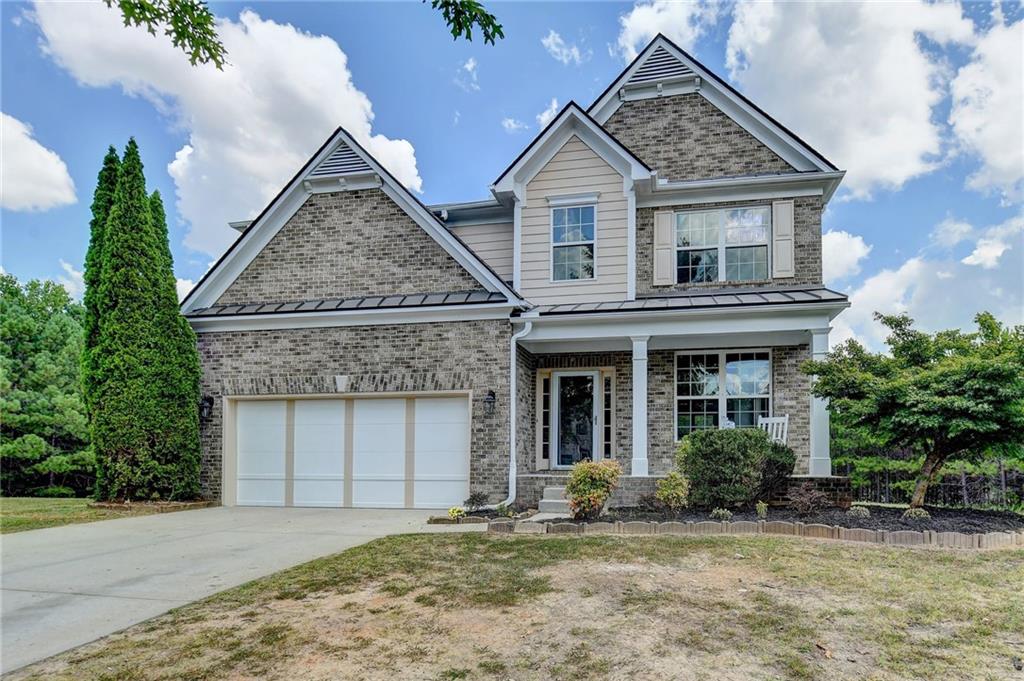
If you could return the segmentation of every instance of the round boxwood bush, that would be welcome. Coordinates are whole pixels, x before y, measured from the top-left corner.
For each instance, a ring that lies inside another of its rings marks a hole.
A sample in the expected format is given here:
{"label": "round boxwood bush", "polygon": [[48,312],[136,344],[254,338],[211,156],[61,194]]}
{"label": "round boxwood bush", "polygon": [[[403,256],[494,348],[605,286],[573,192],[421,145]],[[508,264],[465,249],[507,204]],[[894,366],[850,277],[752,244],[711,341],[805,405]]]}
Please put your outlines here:
{"label": "round boxwood bush", "polygon": [[795,456],[790,448],[771,441],[765,432],[759,429],[699,430],[685,437],[680,443],[677,453],[677,466],[680,472],[690,480],[690,504],[702,507],[729,507],[752,503],[760,498],[766,498],[792,474]]}

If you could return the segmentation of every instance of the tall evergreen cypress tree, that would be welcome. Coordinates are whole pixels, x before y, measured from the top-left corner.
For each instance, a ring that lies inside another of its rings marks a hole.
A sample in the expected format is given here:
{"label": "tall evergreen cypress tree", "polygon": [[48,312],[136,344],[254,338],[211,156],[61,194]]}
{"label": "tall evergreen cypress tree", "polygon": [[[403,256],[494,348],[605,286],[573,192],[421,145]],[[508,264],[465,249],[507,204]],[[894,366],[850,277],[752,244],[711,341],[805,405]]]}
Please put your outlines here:
{"label": "tall evergreen cypress tree", "polygon": [[178,310],[162,201],[147,196],[143,168],[136,143],[131,139],[123,155],[116,190],[103,235],[102,260],[96,306],[99,312],[98,339],[94,353],[95,368],[103,382],[98,382],[92,420],[94,443],[104,484],[97,486],[100,498],[193,498],[198,491],[199,450],[197,408],[200,376],[193,335]]}
{"label": "tall evergreen cypress tree", "polygon": [[194,331],[180,312],[164,207],[159,191],[154,191],[150,198],[150,206],[154,236],[160,259],[159,269],[156,274],[160,298],[156,321],[160,329],[157,340],[162,347],[158,350],[160,375],[159,381],[162,391],[160,405],[163,411],[164,430],[159,440],[159,459],[176,462],[177,469],[174,479],[170,480],[170,496],[175,499],[198,497],[201,454],[199,436],[198,405],[201,397],[200,386],[201,373]]}
{"label": "tall evergreen cypress tree", "polygon": [[82,378],[84,397],[88,408],[94,395],[96,382],[98,378],[92,366],[91,353],[97,342],[99,313],[97,309],[102,262],[103,236],[115,192],[120,161],[114,147],[110,145],[99,173],[91,207],[92,215],[90,222],[90,240],[85,259],[84,274],[85,289],[83,301],[85,309],[85,315],[83,323],[85,342],[83,356]]}

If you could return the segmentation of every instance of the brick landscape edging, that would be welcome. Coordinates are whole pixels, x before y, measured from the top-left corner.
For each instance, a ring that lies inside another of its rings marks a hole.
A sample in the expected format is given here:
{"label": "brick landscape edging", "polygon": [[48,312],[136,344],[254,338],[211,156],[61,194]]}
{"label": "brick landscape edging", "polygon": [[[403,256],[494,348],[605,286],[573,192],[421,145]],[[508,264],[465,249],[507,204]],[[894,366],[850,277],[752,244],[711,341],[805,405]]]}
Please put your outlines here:
{"label": "brick landscape edging", "polygon": [[905,530],[888,531],[783,521],[716,521],[658,522],[628,521],[581,523],[546,523],[499,520],[488,523],[488,532],[503,534],[556,534],[682,535],[686,536],[767,534],[870,543],[906,547],[929,547],[986,550],[1024,546],[1024,530],[967,534],[958,532],[917,531]]}

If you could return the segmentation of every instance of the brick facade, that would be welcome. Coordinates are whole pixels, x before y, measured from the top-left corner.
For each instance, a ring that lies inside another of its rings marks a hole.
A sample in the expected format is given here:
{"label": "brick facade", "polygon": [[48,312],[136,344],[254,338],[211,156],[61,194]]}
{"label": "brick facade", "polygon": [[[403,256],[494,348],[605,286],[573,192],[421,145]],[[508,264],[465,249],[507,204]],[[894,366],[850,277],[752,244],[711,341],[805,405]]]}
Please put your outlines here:
{"label": "brick facade", "polygon": [[218,300],[218,304],[267,303],[378,295],[447,292],[482,289],[481,285],[453,258],[379,188],[352,191],[313,194]]}
{"label": "brick facade", "polygon": [[697,92],[686,94],[623,102],[603,126],[623,144],[651,167],[657,170],[661,179],[683,181],[760,174],[793,173],[795,169]]}
{"label": "brick facade", "polygon": [[[363,393],[466,390],[473,393],[471,436],[471,490],[486,492],[497,502],[507,493],[509,437],[509,353],[510,324],[503,320],[429,324],[417,324],[207,333],[197,335],[203,373],[202,392],[214,398],[213,415],[201,424],[203,455],[201,479],[204,497],[220,499],[222,454],[222,396],[330,394],[337,393],[336,376],[347,376],[346,394]],[[484,413],[482,400],[489,390],[496,392],[497,400],[493,414]]]}
{"label": "brick facade", "polygon": [[664,292],[690,290],[701,288],[722,288],[735,287],[752,288],[769,286],[784,287],[822,284],[821,197],[794,197],[794,230],[795,276],[788,278],[738,282],[714,282],[706,284],[679,284],[667,286],[654,286],[653,281],[653,237],[655,212],[662,210],[699,210],[715,208],[746,207],[762,205],[771,206],[771,200],[698,204],[683,204],[667,207],[637,209],[636,230],[637,295],[656,295]]}
{"label": "brick facade", "polygon": [[[772,347],[772,385],[773,413],[777,415],[789,414],[788,443],[798,457],[794,473],[807,474],[810,456],[810,378],[799,370],[800,364],[810,358],[810,347],[806,345]],[[650,476],[662,476],[674,469],[676,448],[675,401],[675,350],[653,350],[648,353],[648,463]],[[527,361],[533,369],[593,369],[612,366],[615,370],[615,424],[613,456],[622,466],[624,475],[630,475],[632,450],[632,353],[620,352],[528,355]],[[564,475],[556,471],[538,470],[536,454],[536,374],[526,370],[521,351],[520,368],[518,430],[519,445],[518,471],[528,477],[516,484],[521,498],[531,498],[536,492],[537,478]]]}

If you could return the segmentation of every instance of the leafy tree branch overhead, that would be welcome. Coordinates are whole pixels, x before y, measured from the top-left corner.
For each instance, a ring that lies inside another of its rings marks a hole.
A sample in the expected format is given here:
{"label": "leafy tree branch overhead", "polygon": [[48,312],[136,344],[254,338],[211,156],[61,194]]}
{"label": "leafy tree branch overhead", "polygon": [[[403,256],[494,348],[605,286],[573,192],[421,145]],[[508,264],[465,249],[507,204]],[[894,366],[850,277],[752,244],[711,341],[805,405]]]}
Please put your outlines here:
{"label": "leafy tree branch overhead", "polygon": [[[143,26],[152,35],[157,35],[158,30],[171,39],[172,45],[184,51],[192,65],[211,63],[219,69],[223,68],[227,58],[227,51],[217,34],[215,26],[216,18],[203,0],[104,0],[108,7],[117,6],[121,13],[125,26]],[[487,11],[483,5],[475,0],[431,0],[431,8],[440,11],[454,39],[462,38],[472,42],[474,29],[479,28],[485,43],[493,45],[497,39],[504,38],[503,28],[494,15]]]}
{"label": "leafy tree branch overhead", "polygon": [[999,455],[1024,441],[1024,327],[1005,328],[988,312],[976,316],[978,330],[970,334],[955,329],[929,334],[914,329],[909,315],[876,316],[889,330],[889,355],[870,353],[854,339],[839,346],[824,360],[805,363],[804,371],[818,377],[813,389],[817,396],[830,399],[830,409],[839,426],[865,430],[877,446],[892,448],[906,448],[923,457],[910,506],[922,506],[928,488],[951,458],[979,461]]}

